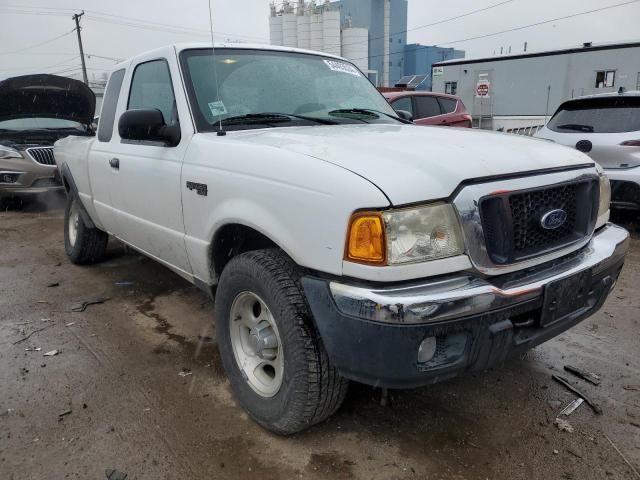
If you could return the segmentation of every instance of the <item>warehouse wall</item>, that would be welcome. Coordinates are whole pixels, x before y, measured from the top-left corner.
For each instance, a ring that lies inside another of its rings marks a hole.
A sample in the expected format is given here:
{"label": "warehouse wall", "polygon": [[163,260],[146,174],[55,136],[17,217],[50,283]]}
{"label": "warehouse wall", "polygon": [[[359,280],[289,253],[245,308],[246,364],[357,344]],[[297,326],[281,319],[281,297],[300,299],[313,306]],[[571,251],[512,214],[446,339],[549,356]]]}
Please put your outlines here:
{"label": "warehouse wall", "polygon": [[[544,116],[547,110],[547,96],[549,100],[548,113],[552,114],[559,105],[567,99],[585,95],[617,91],[622,86],[630,90],[637,90],[640,73],[640,46],[602,50],[590,50],[546,56],[538,56],[460,64],[453,65],[441,64],[445,72],[433,76],[433,92],[445,92],[445,82],[458,82],[457,92],[474,116],[479,115],[479,100],[474,97],[479,74],[487,74],[491,85],[491,98],[483,100],[483,116]],[[607,88],[595,88],[596,74],[600,70],[616,70],[615,87]]]}

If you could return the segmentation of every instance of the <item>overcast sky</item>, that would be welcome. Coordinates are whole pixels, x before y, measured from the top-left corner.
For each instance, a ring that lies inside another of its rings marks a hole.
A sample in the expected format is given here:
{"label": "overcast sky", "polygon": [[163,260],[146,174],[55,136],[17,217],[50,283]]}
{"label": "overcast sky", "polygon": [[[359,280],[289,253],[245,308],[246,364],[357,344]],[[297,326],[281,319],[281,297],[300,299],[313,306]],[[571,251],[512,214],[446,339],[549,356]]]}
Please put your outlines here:
{"label": "overcast sky", "polygon": [[[89,76],[97,78],[115,62],[103,57],[124,58],[149,49],[175,42],[208,41],[208,0],[48,0],[0,0],[0,78],[42,72],[79,76],[79,59],[77,42],[71,15],[74,10],[87,12],[82,22],[85,53],[93,56],[87,60]],[[437,44],[467,50],[467,57],[491,55],[511,46],[513,53],[521,52],[525,41],[529,43],[529,51],[551,49],[577,45],[587,42],[613,42],[640,39],[640,2],[521,30],[469,41],[461,40],[629,1],[619,0],[513,0],[495,8],[442,24],[423,28],[419,27],[500,3],[505,0],[408,0],[409,9],[408,38],[409,43]],[[232,40],[268,43],[268,26],[269,0],[214,0],[214,32],[217,40]]]}

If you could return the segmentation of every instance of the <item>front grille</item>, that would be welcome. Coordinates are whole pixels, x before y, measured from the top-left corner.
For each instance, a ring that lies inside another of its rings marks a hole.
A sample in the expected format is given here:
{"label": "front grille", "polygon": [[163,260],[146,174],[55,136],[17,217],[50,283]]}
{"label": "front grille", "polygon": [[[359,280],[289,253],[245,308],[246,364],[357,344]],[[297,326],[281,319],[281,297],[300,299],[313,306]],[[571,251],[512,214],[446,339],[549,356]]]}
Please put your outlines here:
{"label": "front grille", "polygon": [[[521,191],[501,192],[481,199],[481,215],[487,251],[492,261],[497,264],[508,264],[546,253],[578,241],[591,234],[597,219],[599,189],[598,180],[589,180]],[[542,220],[545,214],[554,210],[563,210],[566,214],[566,219],[562,225],[554,229],[544,229]]]}
{"label": "front grille", "polygon": [[53,151],[53,147],[34,147],[30,148],[27,148],[26,151],[33,160],[40,164],[50,166],[54,166],[56,165]]}

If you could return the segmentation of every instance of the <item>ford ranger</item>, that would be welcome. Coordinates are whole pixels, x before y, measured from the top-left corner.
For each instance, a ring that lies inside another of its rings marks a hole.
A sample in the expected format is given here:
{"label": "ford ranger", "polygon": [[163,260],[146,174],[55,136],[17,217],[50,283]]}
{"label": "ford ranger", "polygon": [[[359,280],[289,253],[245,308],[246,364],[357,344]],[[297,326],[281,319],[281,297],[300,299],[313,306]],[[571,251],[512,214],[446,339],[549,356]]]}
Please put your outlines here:
{"label": "ford ranger", "polygon": [[364,75],[346,59],[297,49],[230,44],[217,46],[175,45],[146,53],[115,66],[109,78],[96,137],[70,136],[55,143],[55,155],[68,196],[64,232],[65,251],[73,263],[88,264],[101,260],[110,235],[159,262],[215,297],[216,334],[221,358],[236,399],[262,426],[281,434],[296,433],[330,416],[341,406],[350,380],[387,388],[419,387],[448,379],[468,370],[486,369],[554,337],[599,310],[621,272],[628,244],[628,232],[609,223],[610,186],[601,169],[584,153],[549,142],[474,130],[415,126],[395,112]]}

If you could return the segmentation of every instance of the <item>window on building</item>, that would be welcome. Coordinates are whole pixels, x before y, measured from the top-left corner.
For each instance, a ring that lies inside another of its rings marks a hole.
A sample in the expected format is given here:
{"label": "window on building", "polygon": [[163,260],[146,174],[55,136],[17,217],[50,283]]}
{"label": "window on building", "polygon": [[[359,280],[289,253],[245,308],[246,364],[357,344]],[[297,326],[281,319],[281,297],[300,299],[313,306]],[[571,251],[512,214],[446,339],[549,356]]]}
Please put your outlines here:
{"label": "window on building", "polygon": [[419,119],[427,118],[437,116],[442,114],[439,103],[437,97],[433,96],[416,96],[414,99],[416,103],[416,107],[417,115],[414,116]]}
{"label": "window on building", "polygon": [[637,79],[636,90],[640,90],[640,72],[638,72],[637,77]]}
{"label": "window on building", "polygon": [[402,39],[400,37],[398,40],[398,43],[402,43]]}
{"label": "window on building", "polygon": [[597,71],[596,74],[595,88],[600,88],[615,87],[615,70],[604,70],[602,71]]}
{"label": "window on building", "polygon": [[404,97],[390,103],[395,111],[401,110],[409,112],[414,117],[414,111],[412,102],[411,97]]}
{"label": "window on building", "polygon": [[445,92],[446,94],[455,95],[457,94],[457,82],[445,82]]}

